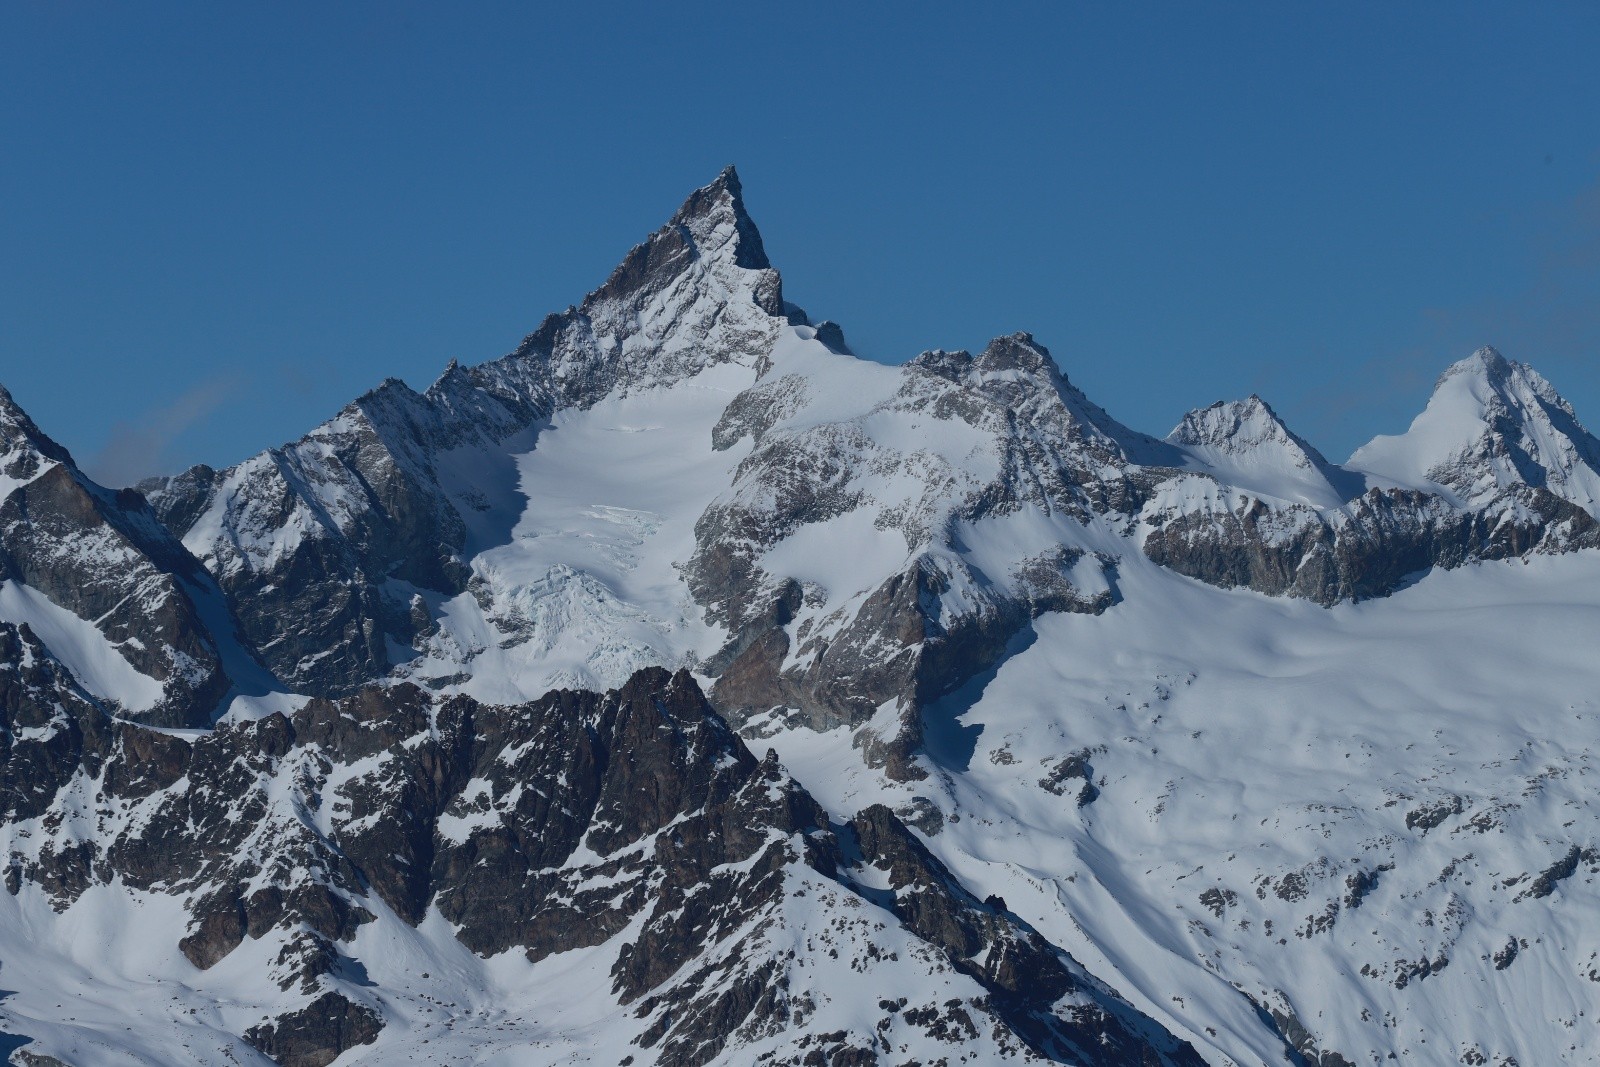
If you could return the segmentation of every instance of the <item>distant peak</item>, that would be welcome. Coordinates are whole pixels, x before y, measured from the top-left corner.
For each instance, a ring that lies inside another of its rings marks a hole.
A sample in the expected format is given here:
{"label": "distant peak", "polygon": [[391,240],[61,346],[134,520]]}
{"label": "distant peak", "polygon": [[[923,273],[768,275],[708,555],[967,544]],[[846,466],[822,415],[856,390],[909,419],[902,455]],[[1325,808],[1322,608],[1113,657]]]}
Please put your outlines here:
{"label": "distant peak", "polygon": [[1211,449],[1220,454],[1239,455],[1270,446],[1288,450],[1294,454],[1296,466],[1319,466],[1327,463],[1317,450],[1292,432],[1270,405],[1257,394],[1253,393],[1241,400],[1219,401],[1207,407],[1188,412],[1165,440],[1181,447]]}
{"label": "distant peak", "polygon": [[[1536,408],[1552,406],[1571,415],[1570,405],[1541,374],[1525,363],[1509,360],[1493,347],[1484,346],[1448,367],[1437,381],[1429,404],[1461,405],[1468,396],[1481,407],[1486,418],[1488,411],[1508,408],[1517,412],[1517,421],[1542,418]],[[1532,403],[1535,397],[1542,403]]]}
{"label": "distant peak", "polygon": [[1543,488],[1600,516],[1600,443],[1579,422],[1570,404],[1533,367],[1507,359],[1487,345],[1449,367],[1439,379],[1426,406],[1403,435],[1377,437],[1353,454],[1351,464],[1406,486],[1444,485],[1467,506],[1480,506],[1513,486]]}
{"label": "distant peak", "polygon": [[1446,381],[1462,375],[1468,375],[1487,380],[1492,383],[1503,381],[1524,367],[1506,359],[1498,350],[1491,346],[1483,346],[1474,351],[1471,355],[1451,365],[1441,376],[1436,385],[1436,389],[1443,386]]}
{"label": "distant peak", "polygon": [[1253,393],[1243,399],[1217,402],[1186,414],[1165,440],[1188,456],[1187,467],[1209,473],[1221,483],[1253,493],[1323,507],[1337,507],[1363,490],[1361,479],[1329,463],[1315,447],[1294,432],[1265,400]]}

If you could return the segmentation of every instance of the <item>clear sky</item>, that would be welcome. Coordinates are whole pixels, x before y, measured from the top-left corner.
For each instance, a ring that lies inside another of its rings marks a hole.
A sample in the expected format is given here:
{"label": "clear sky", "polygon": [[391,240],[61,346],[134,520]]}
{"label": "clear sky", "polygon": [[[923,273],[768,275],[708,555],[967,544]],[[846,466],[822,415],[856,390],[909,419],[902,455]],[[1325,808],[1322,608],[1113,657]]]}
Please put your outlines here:
{"label": "clear sky", "polygon": [[1600,427],[1600,4],[671,4],[139,3],[15,0],[0,7],[0,382],[93,472],[114,483],[203,460],[219,466],[300,434],[388,375],[424,388],[452,357],[476,363],[505,353],[548,312],[577,301],[694,189],[734,162],[790,300],[840,323],[858,353],[890,362],[1024,328],[1050,347],[1070,377],[1123,422],[1160,435],[1192,407],[1257,391],[1336,461],[1373,433],[1402,431],[1442,368],[1485,342],[1540,369]]}

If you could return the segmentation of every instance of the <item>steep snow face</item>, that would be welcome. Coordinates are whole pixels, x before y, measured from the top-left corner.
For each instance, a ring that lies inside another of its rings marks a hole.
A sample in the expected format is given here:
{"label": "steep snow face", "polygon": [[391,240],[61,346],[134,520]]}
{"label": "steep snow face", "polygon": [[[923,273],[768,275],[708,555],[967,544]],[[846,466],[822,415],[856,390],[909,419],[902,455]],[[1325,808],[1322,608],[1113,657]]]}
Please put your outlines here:
{"label": "steep snow face", "polygon": [[1221,402],[1188,413],[1166,438],[1186,455],[1186,467],[1211,474],[1219,483],[1264,495],[1326,508],[1339,508],[1353,491],[1360,492],[1359,480],[1331,465],[1315,448],[1291,431],[1267,403],[1254,394],[1242,401]]}
{"label": "steep snow face", "polygon": [[122,712],[136,716],[155,707],[164,695],[163,684],[129,664],[124,653],[91,623],[58,606],[33,588],[14,581],[0,582],[0,621],[17,625],[27,625],[53,656],[65,666],[88,693]]}
{"label": "steep snow face", "polygon": [[1600,517],[1600,442],[1578,422],[1572,408],[1541,375],[1526,365],[1508,360],[1488,346],[1449,368],[1439,380],[1427,406],[1403,435],[1377,437],[1351,456],[1350,466],[1403,485],[1441,490],[1468,508],[1485,506],[1507,490],[1523,486],[1544,489]]}

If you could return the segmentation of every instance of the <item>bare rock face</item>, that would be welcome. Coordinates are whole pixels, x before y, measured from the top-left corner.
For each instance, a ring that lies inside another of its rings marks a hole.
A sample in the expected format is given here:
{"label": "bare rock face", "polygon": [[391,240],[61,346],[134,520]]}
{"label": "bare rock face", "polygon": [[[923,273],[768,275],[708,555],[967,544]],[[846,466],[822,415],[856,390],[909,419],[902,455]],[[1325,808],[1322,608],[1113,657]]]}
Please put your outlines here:
{"label": "bare rock face", "polygon": [[300,1010],[283,1016],[271,1023],[251,1028],[245,1035],[248,1042],[285,1067],[325,1067],[350,1048],[371,1043],[382,1030],[382,1018],[369,1007],[352,1001],[335,992],[326,992]]}
{"label": "bare rock face", "polygon": [[284,682],[305,692],[345,692],[386,671],[389,665],[387,638],[406,643],[414,634],[409,608],[412,589],[456,591],[465,581],[458,554],[465,540],[465,524],[437,482],[431,458],[457,440],[426,399],[394,380],[354,402],[339,416],[298,443],[260,455],[222,473],[201,466],[175,478],[142,483],[139,490],[206,565],[226,594],[245,638]]}

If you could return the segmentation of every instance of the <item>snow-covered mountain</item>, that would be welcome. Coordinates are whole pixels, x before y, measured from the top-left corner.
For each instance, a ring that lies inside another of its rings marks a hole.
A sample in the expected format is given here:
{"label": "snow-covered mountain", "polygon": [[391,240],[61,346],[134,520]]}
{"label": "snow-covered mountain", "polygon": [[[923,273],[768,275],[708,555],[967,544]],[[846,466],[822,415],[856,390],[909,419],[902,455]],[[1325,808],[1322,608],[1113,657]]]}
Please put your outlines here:
{"label": "snow-covered mountain", "polygon": [[1427,486],[1448,495],[1465,507],[1483,510],[1540,489],[1594,514],[1600,506],[1600,443],[1579,424],[1571,405],[1533,368],[1507,360],[1493,348],[1485,347],[1449,368],[1439,380],[1426,407],[1403,436],[1376,438],[1352,456],[1352,465],[1400,484]]}
{"label": "snow-covered mountain", "polygon": [[0,703],[5,783],[0,1015],[21,1063],[330,1062],[932,1063],[1022,1061],[1128,1063],[1592,1062],[1600,969],[1590,868],[1600,866],[1600,834],[1581,781],[1598,749],[1600,445],[1543,377],[1486,349],[1450,369],[1410,430],[1333,465],[1257,396],[1192,411],[1164,441],[1127,428],[1089,400],[1028,333],[886,367],[851,355],[841,329],[788,304],[731,169],[699,191],[582,303],[548,318],[509,356],[471,368],[453,364],[423,393],[390,379],[300,440],[221,471],[203,467],[116,493],[93,484],[0,393]]}
{"label": "snow-covered mountain", "polygon": [[1335,467],[1313,446],[1291,431],[1272,408],[1256,394],[1240,401],[1220,402],[1188,413],[1166,438],[1189,456],[1187,466],[1209,473],[1227,484],[1264,496],[1293,501],[1324,509],[1336,509],[1365,488],[1359,475]]}

